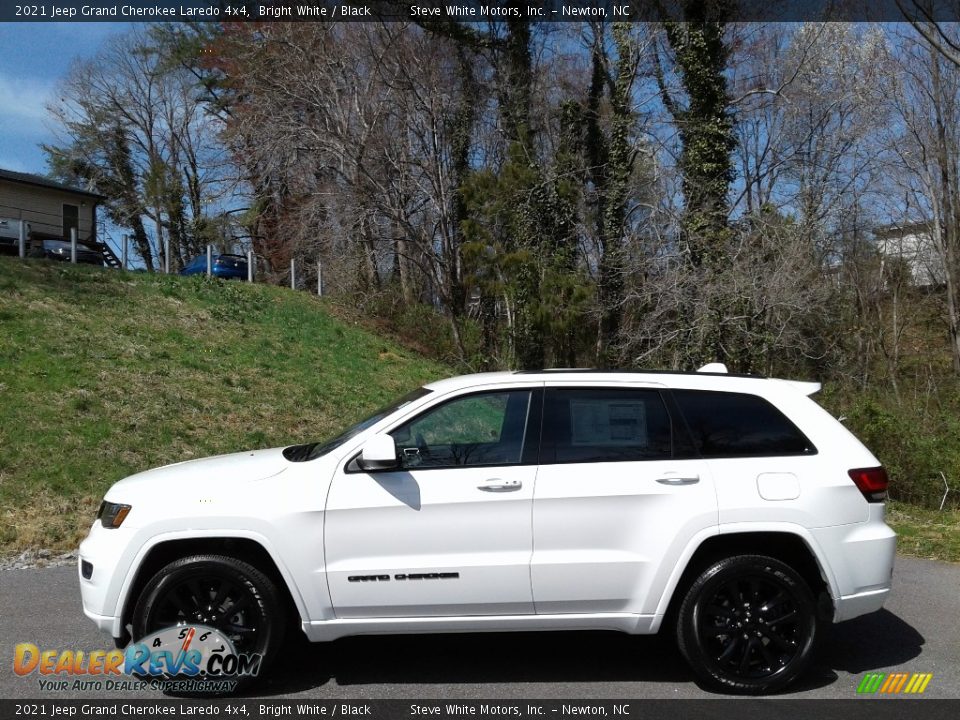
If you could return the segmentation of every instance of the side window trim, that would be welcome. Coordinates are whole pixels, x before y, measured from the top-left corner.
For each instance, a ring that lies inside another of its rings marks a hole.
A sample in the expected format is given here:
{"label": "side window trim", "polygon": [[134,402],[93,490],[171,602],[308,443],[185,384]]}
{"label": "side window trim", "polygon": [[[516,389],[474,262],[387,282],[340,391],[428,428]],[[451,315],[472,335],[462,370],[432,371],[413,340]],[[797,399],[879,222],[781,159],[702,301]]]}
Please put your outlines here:
{"label": "side window trim", "polygon": [[543,414],[545,390],[543,385],[531,388],[531,396],[525,433],[523,449],[520,465],[539,465],[541,460],[541,452],[543,432]]}
{"label": "side window trim", "polygon": [[673,395],[672,389],[665,388],[661,390],[661,395],[670,417],[672,429],[672,437],[673,459],[703,459],[695,443],[693,435],[681,410]]}

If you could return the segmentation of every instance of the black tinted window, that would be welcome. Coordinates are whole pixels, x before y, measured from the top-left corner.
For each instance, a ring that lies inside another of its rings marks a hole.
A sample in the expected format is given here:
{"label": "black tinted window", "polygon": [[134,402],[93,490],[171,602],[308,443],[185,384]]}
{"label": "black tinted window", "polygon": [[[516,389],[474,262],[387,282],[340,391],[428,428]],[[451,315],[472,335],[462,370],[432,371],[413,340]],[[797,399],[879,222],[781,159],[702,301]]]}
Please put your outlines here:
{"label": "black tinted window", "polygon": [[765,399],[750,394],[686,390],[674,390],[673,394],[687,422],[697,449],[704,457],[730,457],[811,454],[817,451],[797,427]]}
{"label": "black tinted window", "polygon": [[624,390],[604,388],[578,388],[574,389],[548,389],[544,410],[542,463],[565,463],[644,460],[672,458],[670,419],[659,393],[654,390]]}

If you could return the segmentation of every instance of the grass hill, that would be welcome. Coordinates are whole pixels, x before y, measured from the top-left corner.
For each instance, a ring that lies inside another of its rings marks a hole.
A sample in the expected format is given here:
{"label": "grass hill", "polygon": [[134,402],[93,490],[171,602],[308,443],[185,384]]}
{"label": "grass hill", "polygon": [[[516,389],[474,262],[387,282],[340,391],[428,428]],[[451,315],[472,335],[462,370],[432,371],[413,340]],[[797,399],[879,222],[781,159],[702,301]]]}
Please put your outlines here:
{"label": "grass hill", "polygon": [[[185,459],[321,439],[416,386],[454,371],[335,313],[336,308],[310,294],[265,285],[116,271],[0,256],[0,557],[29,547],[71,551],[87,531],[105,490],[115,481],[134,472]],[[934,469],[951,466],[944,452],[957,442],[947,426],[935,425],[930,432],[902,433],[896,428],[920,426],[910,403],[898,411],[858,392],[827,387],[818,399],[836,414],[850,415],[850,426],[894,473],[894,484],[937,476]],[[901,553],[960,561],[960,510],[944,512],[900,502],[889,505],[889,519],[900,535]],[[420,329],[410,337],[442,344],[442,339]],[[952,404],[939,413],[953,423]],[[929,469],[916,459],[932,458]]]}
{"label": "grass hill", "polygon": [[30,547],[72,550],[87,531],[105,490],[116,480],[140,470],[194,457],[322,439],[408,390],[452,371],[354,323],[335,318],[326,302],[314,296],[270,286],[187,277],[155,275],[0,257],[0,555]]}

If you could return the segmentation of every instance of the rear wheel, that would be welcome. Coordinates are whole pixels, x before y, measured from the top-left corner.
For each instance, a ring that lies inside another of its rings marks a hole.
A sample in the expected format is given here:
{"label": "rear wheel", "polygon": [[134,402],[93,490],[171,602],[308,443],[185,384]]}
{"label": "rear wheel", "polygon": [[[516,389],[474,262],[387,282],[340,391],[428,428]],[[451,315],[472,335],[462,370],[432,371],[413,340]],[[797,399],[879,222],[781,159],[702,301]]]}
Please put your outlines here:
{"label": "rear wheel", "polygon": [[[203,626],[215,629],[218,635],[230,641],[237,654],[260,654],[262,659],[259,665],[260,672],[273,661],[283,640],[286,620],[278,591],[273,582],[253,565],[232,557],[219,555],[197,555],[176,560],[164,567],[146,585],[135,607],[132,619],[134,638],[141,639],[171,627],[186,626]],[[253,678],[239,678],[248,683]]]}
{"label": "rear wheel", "polygon": [[692,584],[681,605],[676,627],[679,649],[700,681],[711,689],[738,694],[763,694],[782,689],[802,674],[811,661],[819,633],[815,599],[808,585],[794,569],[777,559],[756,555],[744,555],[723,559],[709,566]]}

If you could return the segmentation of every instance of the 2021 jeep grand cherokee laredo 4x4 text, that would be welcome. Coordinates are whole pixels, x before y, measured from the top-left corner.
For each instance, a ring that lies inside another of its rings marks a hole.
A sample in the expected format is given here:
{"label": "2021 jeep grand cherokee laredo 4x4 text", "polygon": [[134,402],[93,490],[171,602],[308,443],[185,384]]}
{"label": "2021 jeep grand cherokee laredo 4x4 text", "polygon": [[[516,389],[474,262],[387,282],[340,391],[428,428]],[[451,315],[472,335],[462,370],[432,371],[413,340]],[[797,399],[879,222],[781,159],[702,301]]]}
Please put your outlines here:
{"label": "2021 jeep grand cherokee laredo 4x4 text", "polygon": [[885,473],[874,456],[840,424],[808,397],[818,384],[727,375],[721,365],[717,373],[629,373],[561,371],[480,374],[443,380],[421,388],[327,442],[190,461],[134,475],[112,486],[80,551],[80,581],[85,613],[120,643],[190,623],[216,629],[241,651],[261,654],[265,666],[277,652],[291,617],[313,642],[354,634],[531,629],[613,629],[642,635],[670,629],[699,681],[710,688],[743,693],[771,692],[792,682],[806,668],[825,621],[841,621],[880,609],[889,591],[896,537],[884,522]]}

